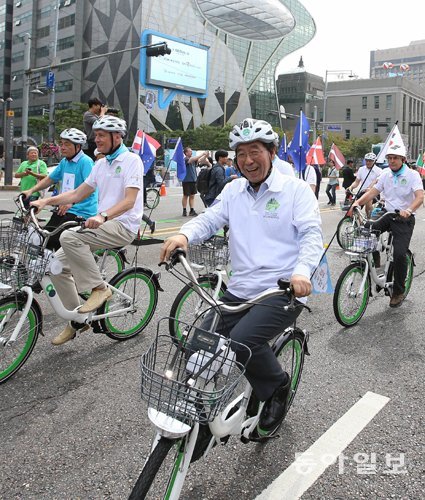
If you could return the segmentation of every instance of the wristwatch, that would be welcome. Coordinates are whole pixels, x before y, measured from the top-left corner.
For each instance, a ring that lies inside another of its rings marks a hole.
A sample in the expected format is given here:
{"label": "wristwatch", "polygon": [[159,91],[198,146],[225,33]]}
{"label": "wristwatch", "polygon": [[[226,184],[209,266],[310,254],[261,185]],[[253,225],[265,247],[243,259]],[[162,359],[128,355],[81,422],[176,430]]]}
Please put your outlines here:
{"label": "wristwatch", "polygon": [[104,219],[105,223],[108,219],[108,215],[107,212],[103,211],[104,212],[100,212],[100,214]]}

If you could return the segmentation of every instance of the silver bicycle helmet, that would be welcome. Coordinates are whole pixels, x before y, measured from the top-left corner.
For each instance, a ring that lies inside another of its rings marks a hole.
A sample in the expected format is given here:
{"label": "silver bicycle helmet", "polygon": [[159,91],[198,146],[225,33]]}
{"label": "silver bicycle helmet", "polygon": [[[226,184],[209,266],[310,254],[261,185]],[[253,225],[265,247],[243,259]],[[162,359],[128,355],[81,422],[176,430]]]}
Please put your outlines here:
{"label": "silver bicycle helmet", "polygon": [[263,120],[256,120],[251,118],[247,118],[239,124],[235,125],[229,135],[229,147],[235,151],[238,145],[244,143],[248,143],[256,141],[260,141],[266,143],[273,143],[277,148],[279,144],[279,139],[277,133],[275,133],[270,123]]}
{"label": "silver bicycle helmet", "polygon": [[73,143],[82,145],[86,143],[87,139],[87,135],[78,129],[74,128],[70,128],[62,131],[61,135],[60,133],[60,138],[68,140]]}
{"label": "silver bicycle helmet", "polygon": [[110,132],[117,132],[124,136],[126,135],[127,131],[127,126],[126,121],[122,119],[114,116],[106,115],[97,120],[93,125],[93,130],[102,130]]}
{"label": "silver bicycle helmet", "polygon": [[364,159],[367,160],[375,161],[377,157],[376,156],[373,152],[368,152],[370,153],[365,154]]}

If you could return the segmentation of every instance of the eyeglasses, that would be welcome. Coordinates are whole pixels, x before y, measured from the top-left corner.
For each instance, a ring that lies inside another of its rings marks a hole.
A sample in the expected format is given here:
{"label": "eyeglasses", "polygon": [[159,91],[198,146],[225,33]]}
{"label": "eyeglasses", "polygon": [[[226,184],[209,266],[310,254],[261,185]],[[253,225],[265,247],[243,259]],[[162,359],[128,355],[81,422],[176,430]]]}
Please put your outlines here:
{"label": "eyeglasses", "polygon": [[238,153],[236,158],[238,163],[243,163],[247,161],[248,156],[254,161],[261,157],[261,156],[266,150],[253,150],[249,152],[242,152]]}

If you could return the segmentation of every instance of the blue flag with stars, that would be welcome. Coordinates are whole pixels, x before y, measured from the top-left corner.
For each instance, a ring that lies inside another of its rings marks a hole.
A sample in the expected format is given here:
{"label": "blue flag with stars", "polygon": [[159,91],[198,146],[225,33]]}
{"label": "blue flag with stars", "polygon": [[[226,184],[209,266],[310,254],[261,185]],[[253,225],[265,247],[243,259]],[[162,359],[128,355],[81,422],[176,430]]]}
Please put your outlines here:
{"label": "blue flag with stars", "polygon": [[145,134],[143,134],[143,140],[142,145],[139,151],[139,155],[143,162],[144,168],[144,174],[146,174],[149,170],[153,163],[155,159],[155,155],[153,153]]}
{"label": "blue flag with stars", "polygon": [[186,176],[186,165],[184,157],[183,144],[182,146],[181,138],[179,138],[177,142],[172,156],[170,160],[171,161],[175,161],[176,163],[177,176],[179,180],[183,180]]}
{"label": "blue flag with stars", "polygon": [[287,148],[286,134],[284,132],[279,148],[278,153],[278,157],[282,160],[287,161],[287,155],[288,157]]}
{"label": "blue flag with stars", "polygon": [[288,152],[291,156],[294,163],[295,168],[297,172],[301,172],[305,169],[306,165],[306,156],[310,148],[308,140],[309,140],[309,130],[310,128],[308,120],[305,116],[301,110],[300,117],[295,128],[294,135],[289,148],[288,147]]}

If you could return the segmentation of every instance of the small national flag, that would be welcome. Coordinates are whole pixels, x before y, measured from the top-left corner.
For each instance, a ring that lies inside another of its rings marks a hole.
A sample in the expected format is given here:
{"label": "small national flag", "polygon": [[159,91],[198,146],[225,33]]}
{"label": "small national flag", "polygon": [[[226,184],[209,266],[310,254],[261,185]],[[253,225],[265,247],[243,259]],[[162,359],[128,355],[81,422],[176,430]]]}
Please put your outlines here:
{"label": "small national flag", "polygon": [[387,138],[376,160],[376,163],[384,163],[386,160],[386,155],[391,153],[395,155],[406,156],[406,149],[402,139],[401,134],[396,123],[392,129]]}
{"label": "small national flag", "polygon": [[333,143],[330,150],[328,157],[328,159],[332,160],[334,163],[337,170],[339,170],[345,165],[346,161],[343,155],[337,146]]}
{"label": "small national flag", "polygon": [[320,137],[320,135],[313,144],[307,154],[306,159],[306,163],[309,165],[324,165],[326,162],[324,157],[322,145]]}
{"label": "small national flag", "polygon": [[420,153],[416,161],[416,168],[420,175],[425,175],[425,169],[424,165],[425,153],[423,154]]}
{"label": "small national flag", "polygon": [[172,156],[170,160],[171,161],[175,161],[177,165],[177,176],[179,180],[183,180],[186,176],[186,166],[184,156],[183,146],[180,137],[177,142]]}
{"label": "small national flag", "polygon": [[133,141],[132,148],[133,152],[134,152],[140,156],[144,164],[144,173],[146,174],[156,157],[157,149],[161,147],[161,144],[152,137],[145,133],[141,130],[138,130]]}
{"label": "small national flag", "polygon": [[146,174],[149,170],[153,163],[155,159],[155,156],[150,146],[146,137],[145,133],[144,136],[142,146],[139,151],[139,155],[143,162],[144,166],[144,174]]}
{"label": "small national flag", "polygon": [[326,293],[331,294],[334,290],[332,284],[330,272],[328,262],[325,254],[321,258],[320,265],[316,269],[312,277],[311,278],[311,282],[313,286],[313,294]]}
{"label": "small national flag", "polygon": [[280,159],[286,161],[287,161],[287,155],[288,157],[287,148],[286,134],[284,133],[279,147],[278,154],[277,154]]}
{"label": "small national flag", "polygon": [[300,116],[295,129],[293,138],[290,146],[288,149],[288,153],[290,154],[297,172],[300,172],[304,170],[306,166],[306,155],[309,149],[308,138],[309,140],[309,124],[308,120],[305,116],[301,110]]}

